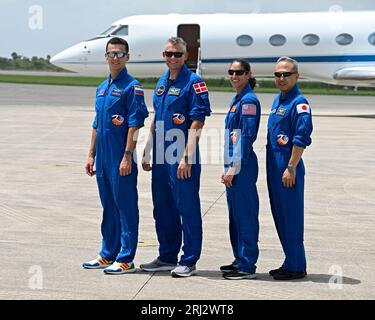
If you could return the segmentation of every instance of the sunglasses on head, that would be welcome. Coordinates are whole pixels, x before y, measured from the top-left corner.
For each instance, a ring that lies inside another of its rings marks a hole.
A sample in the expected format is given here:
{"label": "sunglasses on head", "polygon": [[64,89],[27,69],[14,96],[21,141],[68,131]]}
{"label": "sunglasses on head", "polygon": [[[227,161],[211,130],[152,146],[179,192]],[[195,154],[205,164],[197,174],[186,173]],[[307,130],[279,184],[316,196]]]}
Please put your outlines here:
{"label": "sunglasses on head", "polygon": [[245,70],[234,70],[230,69],[229,68],[228,73],[230,76],[234,75],[234,73],[238,76],[244,75],[243,74],[247,71]]}
{"label": "sunglasses on head", "polygon": [[169,58],[171,58],[173,56],[177,58],[181,58],[184,54],[183,52],[175,52],[169,51],[165,51],[163,52],[164,56],[165,56]]}
{"label": "sunglasses on head", "polygon": [[112,58],[116,57],[120,59],[126,56],[127,52],[123,51],[110,51],[106,52],[106,53],[109,58]]}
{"label": "sunglasses on head", "polygon": [[276,72],[275,71],[274,76],[278,78],[285,77],[283,78],[290,77],[292,74],[296,74],[298,72]]}

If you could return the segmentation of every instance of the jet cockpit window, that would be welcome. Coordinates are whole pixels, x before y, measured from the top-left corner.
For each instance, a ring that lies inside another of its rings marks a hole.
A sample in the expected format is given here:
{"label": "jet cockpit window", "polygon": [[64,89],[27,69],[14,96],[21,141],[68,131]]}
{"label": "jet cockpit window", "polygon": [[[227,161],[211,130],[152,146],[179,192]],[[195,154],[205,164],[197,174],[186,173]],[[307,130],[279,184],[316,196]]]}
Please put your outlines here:
{"label": "jet cockpit window", "polygon": [[353,41],[353,36],[347,33],[342,33],[336,37],[336,42],[340,45],[348,45],[352,43]]}
{"label": "jet cockpit window", "polygon": [[371,34],[370,34],[368,38],[368,40],[371,45],[375,45],[375,32]]}
{"label": "jet cockpit window", "polygon": [[306,45],[309,46],[313,46],[318,44],[320,40],[319,36],[315,34],[307,34],[302,38],[302,42]]}
{"label": "jet cockpit window", "polygon": [[286,41],[286,37],[280,34],[276,34],[272,36],[271,36],[269,40],[269,43],[273,46],[281,46],[285,44],[287,40]]}
{"label": "jet cockpit window", "polygon": [[253,38],[249,35],[239,35],[241,36],[237,37],[236,42],[239,46],[250,46],[253,42]]}
{"label": "jet cockpit window", "polygon": [[111,34],[112,31],[116,28],[118,27],[114,25],[115,26],[112,26],[110,27],[100,34],[100,35],[105,36]]}
{"label": "jet cockpit window", "polygon": [[127,36],[128,34],[128,26],[122,25],[124,26],[122,26],[118,29],[112,33],[112,35],[123,36]]}

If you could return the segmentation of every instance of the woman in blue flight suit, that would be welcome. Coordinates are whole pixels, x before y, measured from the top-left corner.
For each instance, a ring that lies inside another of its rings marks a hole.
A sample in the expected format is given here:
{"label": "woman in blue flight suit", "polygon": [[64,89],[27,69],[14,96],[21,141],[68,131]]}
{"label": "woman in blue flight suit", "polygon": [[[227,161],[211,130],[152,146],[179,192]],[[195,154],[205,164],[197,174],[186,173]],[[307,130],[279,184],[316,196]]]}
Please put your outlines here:
{"label": "woman in blue flight suit", "polygon": [[229,229],[232,248],[235,259],[232,264],[220,267],[224,277],[231,280],[240,279],[255,279],[256,262],[259,254],[258,245],[259,224],[258,220],[259,206],[259,201],[256,184],[258,173],[258,164],[256,155],[253,149],[253,144],[256,140],[260,122],[261,108],[258,98],[253,91],[255,80],[252,75],[249,63],[241,59],[233,61],[229,70],[230,81],[237,93],[230,105],[225,121],[225,169],[221,179],[226,188],[229,217]]}

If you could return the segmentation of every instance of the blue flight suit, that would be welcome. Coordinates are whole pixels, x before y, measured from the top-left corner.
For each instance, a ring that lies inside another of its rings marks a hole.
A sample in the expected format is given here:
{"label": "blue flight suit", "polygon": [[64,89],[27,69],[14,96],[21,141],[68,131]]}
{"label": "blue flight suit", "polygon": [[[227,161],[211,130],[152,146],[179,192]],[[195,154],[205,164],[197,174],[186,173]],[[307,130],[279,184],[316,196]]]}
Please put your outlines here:
{"label": "blue flight suit", "polygon": [[127,73],[127,69],[125,67],[112,82],[110,77],[100,84],[96,92],[96,104],[95,108],[96,114],[92,127],[97,130],[96,157],[96,175],[100,197],[103,208],[103,218],[101,226],[102,237],[102,248],[99,255],[107,260],[128,263],[133,261],[137,247],[139,215],[138,209],[137,176],[138,172],[136,162],[132,159],[132,170],[129,176],[120,176],[119,167],[125,151],[128,131],[129,127],[144,126],[144,119],[148,117],[148,112],[144,100],[144,94],[139,82]]}
{"label": "blue flight suit", "polygon": [[242,272],[255,273],[257,260],[259,253],[258,245],[259,225],[258,217],[259,211],[259,201],[256,183],[258,175],[258,164],[257,157],[253,149],[253,144],[256,140],[259,127],[261,112],[261,107],[257,97],[249,85],[247,85],[240,94],[236,95],[231,102],[230,107],[225,120],[225,153],[224,157],[225,161],[224,170],[227,171],[229,167],[233,165],[238,168],[238,172],[234,177],[231,187],[226,188],[228,211],[229,209],[229,225],[230,239],[235,260],[235,263]]}
{"label": "blue flight suit", "polygon": [[159,259],[165,262],[173,264],[177,263],[183,237],[183,253],[178,264],[191,267],[196,264],[201,254],[202,240],[202,224],[199,192],[201,167],[199,161],[199,148],[197,147],[196,156],[191,167],[191,177],[186,179],[177,179],[177,170],[187,142],[189,128],[193,120],[205,122],[205,117],[211,114],[207,88],[201,78],[191,71],[184,64],[178,76],[172,83],[168,80],[170,74],[169,70],[159,79],[153,97],[153,103],[155,114],[155,131],[153,137],[152,193],[154,209],[153,213],[159,245]]}
{"label": "blue flight suit", "polygon": [[268,121],[267,152],[266,162],[267,170],[267,180],[271,209],[280,241],[285,255],[285,260],[280,268],[293,272],[306,272],[306,259],[303,241],[304,227],[304,180],[305,170],[302,158],[298,164],[296,170],[296,184],[291,188],[284,187],[282,183],[282,176],[288,165],[292,152],[293,145],[300,147],[305,148],[311,144],[311,134],[313,129],[311,111],[309,104],[296,85],[283,97],[280,92],[274,101]]}

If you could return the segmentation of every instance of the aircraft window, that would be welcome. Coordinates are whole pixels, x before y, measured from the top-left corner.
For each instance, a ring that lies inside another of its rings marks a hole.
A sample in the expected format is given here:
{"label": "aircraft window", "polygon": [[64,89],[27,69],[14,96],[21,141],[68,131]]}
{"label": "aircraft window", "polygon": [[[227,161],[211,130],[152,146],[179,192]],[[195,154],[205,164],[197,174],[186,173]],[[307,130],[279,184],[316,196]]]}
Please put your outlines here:
{"label": "aircraft window", "polygon": [[126,25],[127,26],[123,25],[125,26],[121,26],[119,29],[112,33],[114,35],[123,36],[127,36],[128,34],[128,26]]}
{"label": "aircraft window", "polygon": [[353,37],[349,34],[346,33],[342,33],[336,37],[336,42],[340,45],[348,45],[352,43],[353,41]]}
{"label": "aircraft window", "polygon": [[317,45],[319,43],[320,39],[318,35],[314,34],[307,34],[303,37],[302,41],[305,45],[310,46]]}
{"label": "aircraft window", "polygon": [[241,36],[237,37],[236,41],[239,46],[250,46],[253,42],[253,38],[251,36],[247,35],[239,35]]}
{"label": "aircraft window", "polygon": [[284,36],[280,34],[276,34],[272,36],[271,36],[269,40],[269,43],[274,46],[281,46],[285,44],[287,40],[286,40],[285,36]]}
{"label": "aircraft window", "polygon": [[110,27],[103,32],[99,34],[101,35],[107,35],[111,33],[111,31],[112,31],[118,26],[112,26]]}
{"label": "aircraft window", "polygon": [[373,33],[369,35],[371,36],[369,36],[368,40],[371,45],[375,45],[375,32]]}

